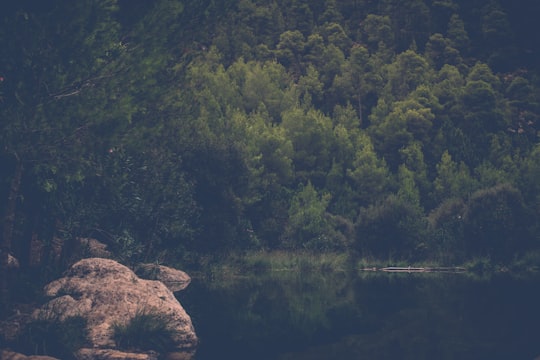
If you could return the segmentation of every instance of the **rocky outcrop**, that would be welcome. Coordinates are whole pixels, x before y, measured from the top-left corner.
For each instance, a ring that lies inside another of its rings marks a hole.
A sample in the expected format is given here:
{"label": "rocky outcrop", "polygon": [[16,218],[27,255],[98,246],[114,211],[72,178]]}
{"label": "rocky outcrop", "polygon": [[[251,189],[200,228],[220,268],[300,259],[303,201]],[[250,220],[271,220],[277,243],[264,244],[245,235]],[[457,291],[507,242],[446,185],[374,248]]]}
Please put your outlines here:
{"label": "rocky outcrop", "polygon": [[145,280],[138,277],[133,271],[113,260],[100,258],[88,258],[75,263],[66,273],[64,277],[47,285],[45,289],[46,295],[54,298],[33,314],[34,319],[57,319],[61,320],[74,316],[83,316],[87,322],[89,349],[117,349],[113,334],[115,325],[125,325],[138,314],[145,313],[155,314],[165,319],[170,328],[173,345],[171,351],[193,354],[198,341],[190,318],[173,294],[162,282],[154,280]]}
{"label": "rocky outcrop", "polygon": [[175,292],[183,290],[188,286],[191,281],[191,279],[188,274],[180,270],[157,264],[147,263],[149,264],[141,264],[136,267],[135,272],[141,278],[152,280],[157,280],[163,282],[171,291]]}
{"label": "rocky outcrop", "polygon": [[3,360],[59,360],[57,359],[52,357],[46,356],[37,356],[39,355],[27,356],[22,354],[7,350],[0,350],[0,359]]}
{"label": "rocky outcrop", "polygon": [[117,350],[109,349],[99,349],[83,348],[75,353],[77,360],[158,360],[158,354],[154,352],[146,353],[133,353],[125,352]]}
{"label": "rocky outcrop", "polygon": [[159,354],[155,352],[141,353],[132,353],[109,349],[100,349],[82,348],[75,355],[78,360],[156,360],[160,359],[167,360],[190,360],[193,358],[192,354],[184,352],[180,352],[165,354],[165,356],[158,356]]}
{"label": "rocky outcrop", "polygon": [[81,258],[88,258],[92,257],[105,258],[112,258],[112,253],[108,249],[107,245],[93,238],[75,238],[75,247],[74,251],[76,254],[80,254]]}

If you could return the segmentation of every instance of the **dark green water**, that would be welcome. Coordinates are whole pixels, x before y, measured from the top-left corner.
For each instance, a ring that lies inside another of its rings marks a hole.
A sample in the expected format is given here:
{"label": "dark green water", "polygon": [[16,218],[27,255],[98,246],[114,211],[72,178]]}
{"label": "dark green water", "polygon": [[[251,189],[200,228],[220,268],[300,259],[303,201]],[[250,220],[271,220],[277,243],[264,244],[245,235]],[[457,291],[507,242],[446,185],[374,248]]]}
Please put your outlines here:
{"label": "dark green water", "polygon": [[189,288],[177,295],[192,318],[201,343],[196,360],[233,359],[305,360],[330,359],[533,359],[540,355],[540,278],[517,278],[504,274],[494,276],[487,280],[475,280],[463,274],[378,274],[356,275],[341,273],[273,273],[275,274],[241,278],[206,280],[194,278]]}

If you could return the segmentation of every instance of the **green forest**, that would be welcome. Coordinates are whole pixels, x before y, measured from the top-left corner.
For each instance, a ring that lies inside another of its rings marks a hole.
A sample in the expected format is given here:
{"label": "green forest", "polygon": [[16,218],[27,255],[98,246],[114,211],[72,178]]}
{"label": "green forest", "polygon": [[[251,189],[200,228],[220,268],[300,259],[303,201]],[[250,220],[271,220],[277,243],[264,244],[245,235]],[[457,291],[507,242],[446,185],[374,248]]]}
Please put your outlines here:
{"label": "green forest", "polygon": [[540,46],[536,2],[500,0],[229,0],[80,0],[9,0],[0,15],[0,185],[2,225],[2,279],[7,278],[8,254],[16,256],[22,269],[35,268],[41,275],[68,264],[70,251],[76,238],[94,238],[104,243],[124,262],[153,261],[193,264],[201,257],[253,251],[295,251],[343,253],[351,257],[414,262],[431,261],[446,265],[460,264],[477,257],[504,264],[525,259],[540,259]]}

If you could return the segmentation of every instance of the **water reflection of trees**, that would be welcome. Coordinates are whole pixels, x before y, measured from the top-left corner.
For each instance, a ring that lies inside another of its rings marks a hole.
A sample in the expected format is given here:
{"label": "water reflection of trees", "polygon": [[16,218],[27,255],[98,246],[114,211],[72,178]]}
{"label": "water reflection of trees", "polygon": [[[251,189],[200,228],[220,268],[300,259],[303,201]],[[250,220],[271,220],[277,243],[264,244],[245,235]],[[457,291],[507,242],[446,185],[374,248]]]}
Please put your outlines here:
{"label": "water reflection of trees", "polygon": [[[193,316],[194,323],[203,342],[200,355],[203,360],[222,353],[235,354],[240,358],[281,359],[390,359],[488,359],[518,358],[531,359],[540,353],[538,335],[533,328],[540,318],[540,311],[537,306],[540,296],[534,293],[534,280],[519,280],[501,277],[481,281],[454,274],[371,274],[361,277],[343,273],[313,274],[289,272],[276,275],[247,278],[232,282],[207,284],[194,282],[182,301]],[[214,349],[220,349],[214,354],[204,346],[205,340]]]}
{"label": "water reflection of trees", "polygon": [[[284,272],[268,276],[250,277],[227,282],[224,287],[217,283],[207,284],[194,281],[180,299],[192,315],[195,326],[204,344],[205,338],[216,348],[215,341],[219,343],[220,353],[253,354],[263,358],[274,356],[281,352],[303,349],[314,343],[328,343],[338,339],[356,328],[353,324],[363,318],[355,305],[355,295],[350,276],[344,273],[312,274],[293,272]],[[200,357],[211,350],[202,348]]]}

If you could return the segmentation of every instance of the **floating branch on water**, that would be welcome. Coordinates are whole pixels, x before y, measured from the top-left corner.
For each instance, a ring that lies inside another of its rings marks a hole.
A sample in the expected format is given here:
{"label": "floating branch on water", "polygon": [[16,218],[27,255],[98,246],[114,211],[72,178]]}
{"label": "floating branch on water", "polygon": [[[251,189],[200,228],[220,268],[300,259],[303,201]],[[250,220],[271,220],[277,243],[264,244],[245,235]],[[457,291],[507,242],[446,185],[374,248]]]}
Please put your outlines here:
{"label": "floating branch on water", "polygon": [[378,269],[373,267],[367,268],[362,269],[362,271],[373,271],[394,272],[409,272],[407,273],[416,272],[441,272],[458,273],[467,271],[462,267],[413,267],[410,266],[406,267],[386,267]]}

